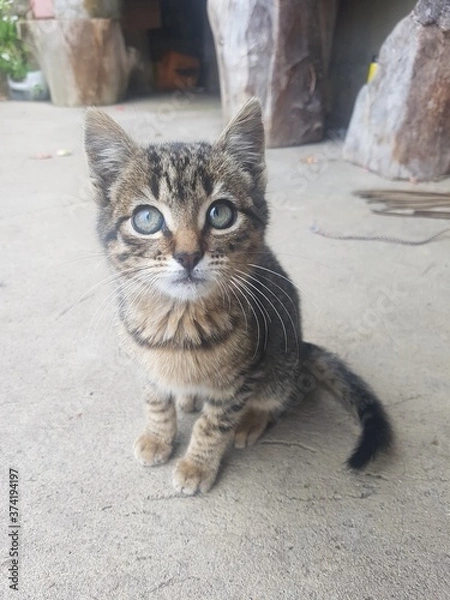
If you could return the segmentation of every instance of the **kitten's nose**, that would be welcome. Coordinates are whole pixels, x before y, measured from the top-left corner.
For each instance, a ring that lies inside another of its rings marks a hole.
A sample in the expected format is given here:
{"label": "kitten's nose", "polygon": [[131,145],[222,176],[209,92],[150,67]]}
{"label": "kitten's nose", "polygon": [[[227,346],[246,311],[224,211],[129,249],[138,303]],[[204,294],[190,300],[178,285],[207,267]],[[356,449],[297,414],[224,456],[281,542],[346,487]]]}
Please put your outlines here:
{"label": "kitten's nose", "polygon": [[185,268],[188,273],[191,273],[195,267],[199,262],[201,260],[202,256],[201,252],[197,251],[195,252],[180,252],[174,254],[174,259],[178,262]]}

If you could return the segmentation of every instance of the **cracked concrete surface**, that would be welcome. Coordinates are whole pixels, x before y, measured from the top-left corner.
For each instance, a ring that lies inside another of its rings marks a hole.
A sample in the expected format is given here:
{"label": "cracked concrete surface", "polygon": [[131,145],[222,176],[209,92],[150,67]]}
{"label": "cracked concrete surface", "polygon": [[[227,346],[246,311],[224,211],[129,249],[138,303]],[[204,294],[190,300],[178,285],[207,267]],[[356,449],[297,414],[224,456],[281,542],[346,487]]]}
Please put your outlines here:
{"label": "cracked concrete surface", "polygon": [[[1,103],[0,295],[2,375],[1,392],[1,597],[37,600],[181,599],[438,600],[450,598],[449,491],[449,239],[418,247],[325,239],[309,231],[313,222],[329,232],[394,235],[417,240],[445,226],[443,222],[372,216],[363,201],[351,197],[352,189],[387,185],[384,180],[340,161],[338,143],[268,151],[269,181],[268,194],[272,207],[271,243],[302,292],[305,338],[337,352],[374,386],[388,408],[398,435],[394,455],[373,464],[365,473],[351,474],[343,466],[359,432],[349,417],[325,395],[305,401],[252,448],[228,453],[216,485],[208,495],[184,499],[173,492],[171,481],[173,463],[150,470],[137,465],[130,448],[142,425],[141,395],[134,368],[120,349],[111,324],[115,301],[110,285],[98,285],[107,275],[94,230],[95,208],[87,197],[87,173],[81,143],[82,111],[41,104]],[[172,99],[144,101],[106,110],[140,140],[213,138],[221,128],[218,102],[199,98],[182,105]],[[7,482],[9,467],[19,469],[20,545],[19,593],[8,590],[8,525]],[[194,417],[183,415],[175,458],[183,453]],[[34,155],[69,149],[71,156],[37,160]],[[427,187],[448,191],[448,180]]]}

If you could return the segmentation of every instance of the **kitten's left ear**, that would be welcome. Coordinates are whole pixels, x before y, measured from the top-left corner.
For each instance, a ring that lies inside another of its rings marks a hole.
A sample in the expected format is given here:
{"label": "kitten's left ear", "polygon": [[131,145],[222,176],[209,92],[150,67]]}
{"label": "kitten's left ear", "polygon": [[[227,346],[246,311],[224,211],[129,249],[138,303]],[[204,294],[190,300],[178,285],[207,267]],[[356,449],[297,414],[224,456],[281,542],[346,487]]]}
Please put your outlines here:
{"label": "kitten's left ear", "polygon": [[217,141],[215,147],[220,149],[231,155],[247,170],[251,173],[260,175],[265,168],[265,161],[264,157],[265,149],[265,139],[261,106],[258,98],[251,98],[244,105],[228,125]]}
{"label": "kitten's left ear", "polygon": [[84,144],[92,177],[101,185],[108,188],[116,178],[124,164],[136,153],[138,147],[134,142],[116,122],[103,112],[94,108],[89,108],[86,113],[84,133]]}

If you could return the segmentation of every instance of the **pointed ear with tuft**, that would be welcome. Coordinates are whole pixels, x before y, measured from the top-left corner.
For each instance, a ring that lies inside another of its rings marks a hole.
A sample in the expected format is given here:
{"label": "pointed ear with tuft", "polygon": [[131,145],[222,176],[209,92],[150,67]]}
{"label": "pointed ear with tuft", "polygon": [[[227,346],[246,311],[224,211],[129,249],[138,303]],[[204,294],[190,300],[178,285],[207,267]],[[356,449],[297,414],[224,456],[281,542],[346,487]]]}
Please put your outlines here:
{"label": "pointed ear with tuft", "polygon": [[231,121],[216,142],[215,147],[225,152],[230,155],[247,170],[252,174],[259,177],[263,172],[265,168],[265,139],[260,101],[256,98],[252,98],[247,101],[236,115]]}
{"label": "pointed ear with tuft", "polygon": [[138,147],[118,124],[111,118],[103,112],[94,108],[90,108],[86,111],[84,133],[84,145],[91,174],[96,183],[102,187],[108,189],[117,177],[124,163],[128,161],[137,151]]}

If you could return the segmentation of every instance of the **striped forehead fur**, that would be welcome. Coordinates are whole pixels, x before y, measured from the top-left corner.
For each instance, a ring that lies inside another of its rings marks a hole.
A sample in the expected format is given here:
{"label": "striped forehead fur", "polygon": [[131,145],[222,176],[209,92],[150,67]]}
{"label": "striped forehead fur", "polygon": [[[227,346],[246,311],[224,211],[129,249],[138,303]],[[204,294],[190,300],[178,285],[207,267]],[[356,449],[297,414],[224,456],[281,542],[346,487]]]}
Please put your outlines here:
{"label": "striped forehead fur", "polygon": [[208,198],[217,199],[217,189],[223,190],[223,197],[231,199],[247,218],[264,228],[267,222],[268,212],[264,196],[266,181],[264,155],[264,139],[260,118],[253,123],[248,117],[242,122],[232,122],[214,145],[205,142],[191,143],[168,143],[141,148],[116,124],[105,115],[94,110],[87,114],[85,144],[100,210],[98,230],[105,244],[115,240],[123,222],[130,218],[133,208],[152,199],[165,204],[180,216],[198,211]]}
{"label": "striped forehead fur", "polygon": [[208,163],[211,146],[205,142],[195,144],[168,144],[157,146],[151,146],[146,149],[146,154],[148,162],[150,190],[155,199],[159,199],[161,182],[165,183],[168,191],[177,202],[182,201],[187,190],[194,191],[200,183],[207,194],[211,194],[212,188],[212,181],[211,176],[208,172]]}

